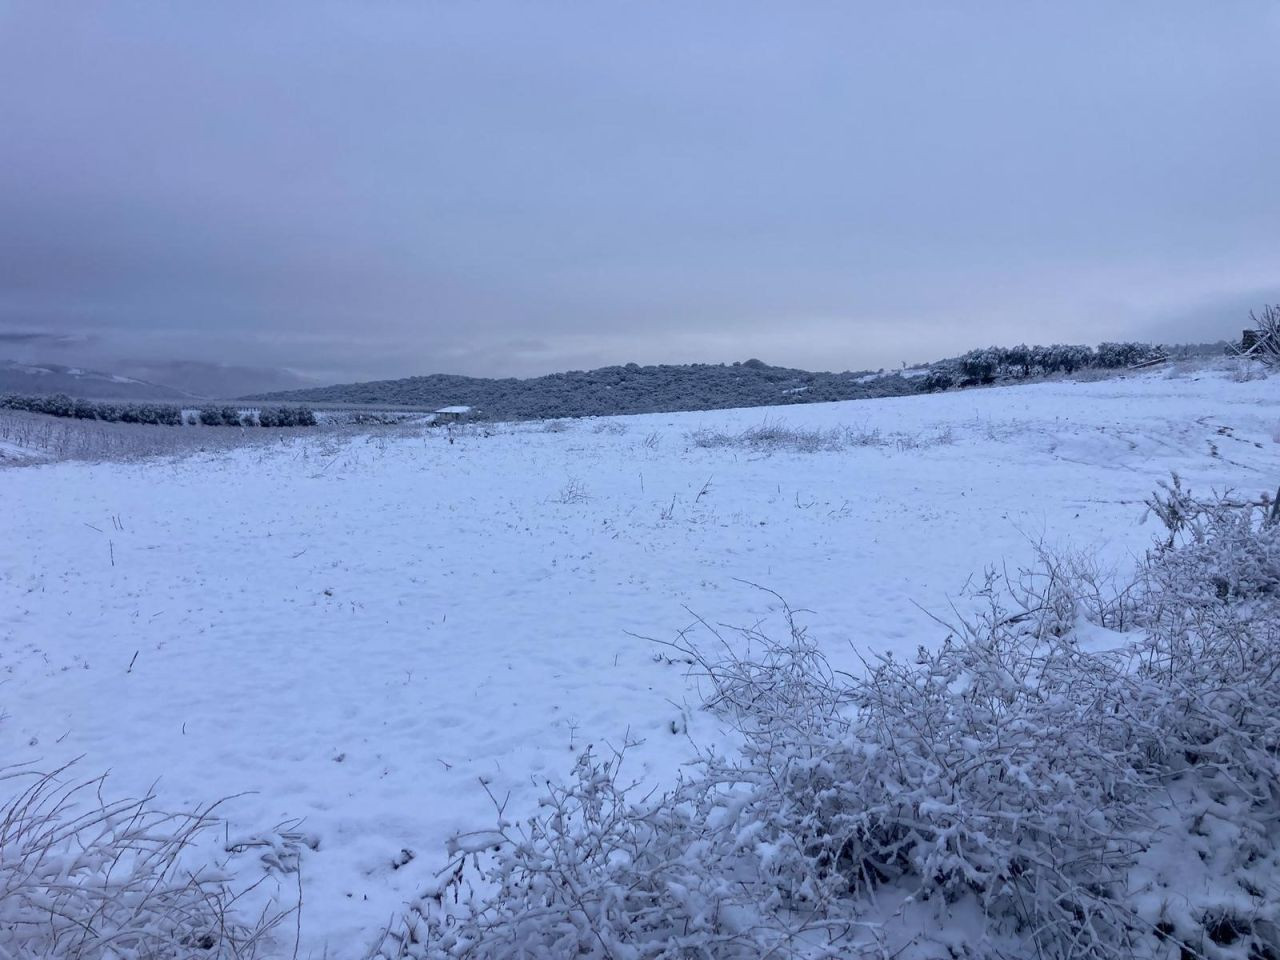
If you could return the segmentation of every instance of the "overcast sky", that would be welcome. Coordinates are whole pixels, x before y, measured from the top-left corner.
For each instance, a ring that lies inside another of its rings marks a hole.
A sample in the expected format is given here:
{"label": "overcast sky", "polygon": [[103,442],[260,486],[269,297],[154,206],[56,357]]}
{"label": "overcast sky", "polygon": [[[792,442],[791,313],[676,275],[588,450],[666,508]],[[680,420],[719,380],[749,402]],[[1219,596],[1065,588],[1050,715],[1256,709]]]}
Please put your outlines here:
{"label": "overcast sky", "polygon": [[610,363],[762,360],[817,369],[880,368],[1001,341],[1213,340],[1238,334],[1249,306],[1280,298],[1280,5],[1274,2],[743,2],[321,2],[87,3],[0,0],[0,352],[94,361],[188,359],[293,367],[326,381],[443,372],[517,376]]}

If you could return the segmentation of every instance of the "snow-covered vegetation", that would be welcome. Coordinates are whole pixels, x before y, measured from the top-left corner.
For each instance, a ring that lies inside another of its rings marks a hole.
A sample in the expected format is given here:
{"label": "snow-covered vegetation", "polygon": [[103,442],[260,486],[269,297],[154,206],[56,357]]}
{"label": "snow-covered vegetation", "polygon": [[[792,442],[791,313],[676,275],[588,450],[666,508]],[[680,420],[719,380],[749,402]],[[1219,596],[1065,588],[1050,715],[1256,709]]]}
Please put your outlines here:
{"label": "snow-covered vegetation", "polygon": [[[1113,957],[1275,957],[1279,575],[1273,496],[1280,477],[1280,399],[1274,381],[1201,366],[1084,383],[1055,382],[844,403],[440,429],[381,423],[291,430],[193,430],[6,415],[76,429],[199,438],[183,448],[109,450],[0,472],[0,707],[0,749],[8,765],[48,772],[44,821],[59,842],[29,847],[11,830],[0,863],[6,888],[3,947],[13,956],[130,957],[124,936],[157,935],[132,955],[306,957],[706,956]],[[0,807],[21,811],[27,782],[9,780]],[[40,872],[19,869],[25,850],[47,850]],[[148,868],[167,898],[142,896]],[[107,769],[101,787],[61,794]]]}
{"label": "snow-covered vegetation", "polygon": [[266,427],[315,426],[317,421],[314,411],[304,406],[270,405],[246,409],[232,405],[205,405],[188,412],[178,405],[161,403],[129,403],[76,398],[66,394],[34,395],[0,394],[0,410],[21,411],[62,418],[113,423],[177,426],[185,424],[211,426],[262,426]]}
{"label": "snow-covered vegetation", "polygon": [[101,778],[77,783],[71,764],[49,773],[9,768],[0,777],[9,799],[0,811],[0,955],[7,957],[78,958],[148,958],[170,960],[199,956],[220,960],[252,960],[285,913],[256,915],[236,909],[239,895],[223,872],[183,861],[184,850],[217,824],[215,803],[193,812],[171,814],[155,808],[151,799],[104,799]]}
{"label": "snow-covered vegetation", "polygon": [[895,371],[817,372],[773,366],[756,359],[730,364],[642,365],[630,364],[521,379],[491,379],[446,375],[433,375],[266,394],[267,399],[313,403],[426,405],[427,409],[458,403],[470,405],[484,419],[560,418],[812,403],[897,396],[1017,379],[1074,373],[1084,370],[1121,370],[1147,358],[1175,351],[1222,354],[1226,344],[1170,348],[1141,343],[1105,343],[1096,348],[1085,345],[1060,345],[973,350],[962,357]]}
{"label": "snow-covered vegetation", "polygon": [[[536,815],[516,819],[501,801],[494,827],[454,838],[450,868],[388,936],[391,957],[753,958],[767,955],[898,957],[1270,957],[1280,945],[1280,503],[1194,499],[1176,479],[1148,504],[1164,522],[1169,538],[1146,554],[1128,584],[1101,583],[1094,568],[1048,554],[1017,574],[990,569],[976,592],[983,610],[909,661],[884,652],[857,673],[837,672],[783,601],[787,632],[778,640],[752,626],[731,639],[706,622],[670,642],[670,657],[701,681],[704,705],[741,735],[736,752],[700,756],[673,790],[659,795],[625,779],[625,748],[581,756],[568,783],[550,785]],[[467,871],[480,873],[477,895]]]}
{"label": "snow-covered vegetation", "polygon": [[[254,446],[269,446],[303,430],[269,431],[184,429],[169,425],[70,419],[18,411],[0,409],[0,465],[68,460],[112,462],[236,450]],[[189,419],[199,424],[198,413],[192,412]]]}

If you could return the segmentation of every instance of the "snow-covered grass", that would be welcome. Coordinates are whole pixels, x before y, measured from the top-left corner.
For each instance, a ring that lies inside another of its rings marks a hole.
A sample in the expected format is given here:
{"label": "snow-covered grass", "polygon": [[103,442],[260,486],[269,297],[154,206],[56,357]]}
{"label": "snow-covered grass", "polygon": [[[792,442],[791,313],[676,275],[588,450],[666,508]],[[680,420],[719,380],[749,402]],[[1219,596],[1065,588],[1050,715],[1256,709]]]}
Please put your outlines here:
{"label": "snow-covered grass", "polygon": [[[420,428],[430,422],[428,415],[362,411],[328,411],[318,415],[317,424],[324,426],[274,426],[269,430],[260,429],[256,422],[263,412],[257,407],[243,410],[248,419],[239,426],[219,421],[216,426],[199,423],[199,409],[183,410],[183,425],[172,425],[72,419],[14,410],[0,410],[0,467],[72,460],[100,462],[107,461],[152,460],[214,454],[253,447],[267,447],[291,442],[303,446],[330,446],[337,440],[368,435],[371,430],[382,436],[402,435],[406,429]],[[225,408],[232,411],[231,416],[239,416],[238,408]]]}
{"label": "snow-covered grass", "polygon": [[[454,431],[400,428],[371,433],[318,431],[261,444],[142,462],[53,463],[0,471],[0,707],[0,745],[7,762],[54,766],[82,754],[81,769],[111,771],[112,796],[155,794],[165,809],[195,809],[226,795],[224,833],[206,832],[189,853],[217,861],[243,886],[265,878],[245,906],[290,908],[303,890],[299,957],[359,956],[438,880],[449,838],[486,825],[494,795],[515,821],[534,811],[549,782],[569,784],[580,759],[626,746],[625,776],[665,788],[701,749],[736,750],[742,735],[706,709],[688,679],[648,637],[671,638],[700,619],[787,633],[777,597],[741,582],[761,584],[803,609],[806,630],[831,669],[859,675],[878,654],[939,648],[947,633],[935,620],[978,612],[964,584],[988,565],[1031,566],[1042,542],[1123,574],[1150,544],[1159,524],[1140,522],[1143,499],[1174,469],[1195,489],[1273,490],[1280,475],[1280,403],[1275,379],[1240,382],[1214,370],[1167,379],[1161,373],[1087,384],[1053,383],[841,404],[649,416]],[[949,439],[949,443],[699,444],[698,436],[747,437],[765,425],[804,434]],[[277,931],[281,953],[292,953],[293,918]]]}
{"label": "snow-covered grass", "polygon": [[704,705],[742,735],[737,753],[701,757],[674,788],[657,796],[621,779],[624,754],[582,758],[567,784],[550,786],[535,816],[516,820],[500,800],[495,827],[455,838],[449,870],[388,934],[384,956],[497,960],[505,956],[752,959],[761,956],[1154,958],[1172,956],[1255,960],[1280,953],[1280,610],[1280,510],[1275,501],[1196,500],[1176,481],[1150,504],[1166,524],[1169,538],[1144,557],[1131,583],[1102,595],[1092,574],[1047,556],[1015,576],[990,570],[976,594],[987,608],[971,621],[957,621],[939,649],[922,649],[913,662],[884,653],[859,674],[838,674],[784,603],[786,633],[777,641],[753,625],[731,636],[707,623],[669,645],[705,686]]}
{"label": "snow-covered grass", "polygon": [[890,446],[900,449],[915,449],[922,446],[953,442],[954,435],[948,426],[928,434],[885,434],[881,430],[846,426],[828,429],[795,427],[783,422],[766,420],[737,433],[703,427],[688,435],[695,446],[706,448],[731,448],[761,453],[785,450],[807,453],[840,451],[849,447]]}
{"label": "snow-covered grass", "polygon": [[134,424],[62,418],[22,411],[0,410],[0,466],[69,460],[116,461],[182,456],[280,442],[281,436],[264,435],[261,430],[230,427],[188,429],[170,425]]}

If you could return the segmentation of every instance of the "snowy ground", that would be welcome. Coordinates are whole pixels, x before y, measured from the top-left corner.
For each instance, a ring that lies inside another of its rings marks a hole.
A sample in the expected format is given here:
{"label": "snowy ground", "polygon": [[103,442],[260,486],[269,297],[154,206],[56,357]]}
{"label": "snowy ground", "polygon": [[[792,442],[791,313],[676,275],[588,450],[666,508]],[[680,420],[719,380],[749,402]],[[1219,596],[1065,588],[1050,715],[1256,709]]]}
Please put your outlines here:
{"label": "snowy ground", "polygon": [[[1280,477],[1280,379],[1237,383],[1220,373],[1033,385],[874,401],[573,422],[561,433],[530,425],[460,435],[452,445],[436,430],[296,438],[277,444],[148,463],[46,464],[0,470],[0,743],[6,763],[34,761],[46,767],[80,755],[84,775],[109,769],[112,792],[156,791],[172,807],[243,793],[225,806],[230,837],[301,832],[316,848],[302,851],[302,957],[358,957],[381,925],[435,873],[449,834],[491,822],[482,780],[518,814],[535,801],[537,778],[562,774],[586,743],[643,741],[630,755],[634,773],[662,781],[701,744],[720,737],[679,668],[656,662],[650,637],[668,638],[695,619],[746,625],[776,614],[776,601],[739,581],[759,583],[812,612],[804,618],[840,666],[854,664],[854,650],[912,650],[940,639],[942,630],[914,601],[943,616],[969,576],[991,563],[1028,561],[1036,540],[1091,549],[1123,569],[1155,532],[1140,524],[1142,499],[1173,469],[1197,489],[1275,490]],[[852,427],[888,441],[834,452],[763,452],[695,446],[694,430],[741,431],[769,419],[804,428]],[[255,846],[230,861],[248,879],[265,870]],[[294,897],[296,877],[269,881]]]}

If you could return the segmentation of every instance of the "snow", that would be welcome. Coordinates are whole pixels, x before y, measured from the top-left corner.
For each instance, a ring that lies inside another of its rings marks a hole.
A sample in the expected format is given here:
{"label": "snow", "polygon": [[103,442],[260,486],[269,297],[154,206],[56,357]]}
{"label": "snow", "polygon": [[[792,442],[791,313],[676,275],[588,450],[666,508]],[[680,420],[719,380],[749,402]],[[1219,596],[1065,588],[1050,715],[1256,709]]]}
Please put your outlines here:
{"label": "snow", "polygon": [[930,366],[904,368],[893,371],[881,371],[874,373],[867,373],[854,378],[855,383],[869,383],[896,375],[908,379],[927,375],[930,371]]}
{"label": "snow", "polygon": [[[712,623],[775,622],[778,602],[755,583],[810,611],[803,618],[840,668],[857,669],[856,650],[913,651],[945,634],[921,605],[945,620],[950,597],[987,564],[1028,562],[1039,538],[1091,550],[1120,569],[1153,538],[1154,523],[1140,524],[1143,498],[1175,468],[1193,489],[1274,490],[1280,471],[1280,380],[1237,383],[1215,372],[1173,380],[1158,373],[1093,383],[1048,383],[869,401],[617,418],[626,432],[596,431],[601,421],[575,421],[562,433],[533,424],[459,430],[453,441],[426,427],[355,436],[328,433],[167,462],[38,464],[0,470],[0,673],[4,677],[0,745],[7,764],[30,760],[47,767],[81,755],[84,774],[110,770],[109,789],[138,795],[152,785],[170,808],[226,797],[231,869],[249,881],[275,869],[267,888],[293,897],[297,878],[280,874],[281,864],[299,863],[305,896],[299,957],[358,956],[400,905],[432,884],[452,834],[492,826],[489,793],[506,801],[509,819],[529,810],[543,790],[540,778],[564,776],[585,745],[640,741],[628,755],[633,775],[664,783],[701,747],[725,736],[697,702],[681,667],[658,661],[648,637],[669,638],[699,615]],[[767,420],[815,430],[847,425],[899,438],[950,436],[950,443],[893,443],[813,453],[694,447],[687,434],[704,427],[734,434]]]}
{"label": "snow", "polygon": [[15,442],[0,440],[0,466],[40,459],[34,451]]}

